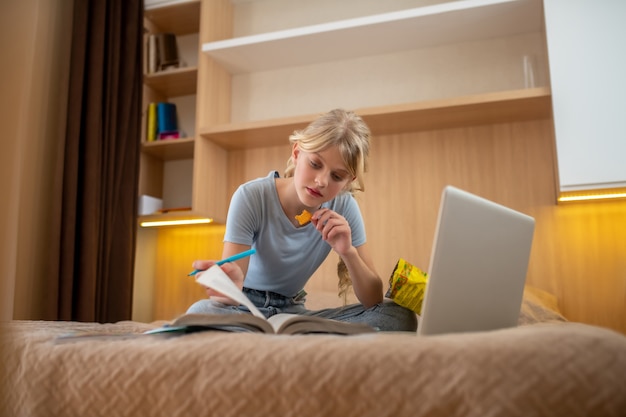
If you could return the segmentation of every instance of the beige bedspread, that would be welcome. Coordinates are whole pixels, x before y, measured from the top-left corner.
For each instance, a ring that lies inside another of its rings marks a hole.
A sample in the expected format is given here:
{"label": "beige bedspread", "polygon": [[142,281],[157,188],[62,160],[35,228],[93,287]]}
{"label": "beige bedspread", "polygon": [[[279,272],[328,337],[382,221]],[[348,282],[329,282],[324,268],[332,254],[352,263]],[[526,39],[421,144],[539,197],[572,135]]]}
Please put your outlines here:
{"label": "beige bedspread", "polygon": [[66,322],[11,322],[2,326],[2,385],[0,415],[9,416],[281,416],[626,416],[626,337],[606,329],[574,323],[537,324],[499,331],[420,338],[413,334],[373,334],[347,337],[319,335],[311,336],[284,336],[206,332],[167,339],[150,336],[121,340],[93,340],[55,345],[54,338],[69,331],[141,332],[154,326],[131,322],[104,325]]}

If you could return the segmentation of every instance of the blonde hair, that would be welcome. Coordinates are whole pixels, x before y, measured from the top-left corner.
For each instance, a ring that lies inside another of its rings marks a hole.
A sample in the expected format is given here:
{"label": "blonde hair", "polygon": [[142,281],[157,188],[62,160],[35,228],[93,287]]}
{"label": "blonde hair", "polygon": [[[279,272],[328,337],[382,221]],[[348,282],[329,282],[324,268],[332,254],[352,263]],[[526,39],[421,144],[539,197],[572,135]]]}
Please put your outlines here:
{"label": "blonde hair", "polygon": [[[301,131],[296,131],[288,138],[292,144],[298,144],[299,148],[306,152],[320,152],[332,146],[336,147],[339,151],[343,161],[350,174],[355,180],[348,182],[346,191],[353,193],[357,191],[364,191],[364,174],[367,169],[367,159],[369,154],[370,138],[370,130],[363,120],[356,113],[340,109],[334,109],[322,115]],[[283,177],[292,177],[295,169],[295,161],[290,156]]]}
{"label": "blonde hair", "polygon": [[[345,191],[352,193],[359,191],[364,191],[364,175],[367,169],[367,160],[369,155],[370,139],[370,130],[363,120],[353,112],[340,109],[334,109],[322,115],[301,131],[296,131],[288,138],[292,144],[298,144],[299,148],[306,152],[320,152],[332,146],[337,148],[346,167],[354,180],[348,182]],[[346,266],[341,257],[337,265],[338,283],[338,296],[343,299],[344,306],[347,302],[347,295],[352,283]],[[295,161],[290,156],[283,177],[293,177],[295,169]]]}

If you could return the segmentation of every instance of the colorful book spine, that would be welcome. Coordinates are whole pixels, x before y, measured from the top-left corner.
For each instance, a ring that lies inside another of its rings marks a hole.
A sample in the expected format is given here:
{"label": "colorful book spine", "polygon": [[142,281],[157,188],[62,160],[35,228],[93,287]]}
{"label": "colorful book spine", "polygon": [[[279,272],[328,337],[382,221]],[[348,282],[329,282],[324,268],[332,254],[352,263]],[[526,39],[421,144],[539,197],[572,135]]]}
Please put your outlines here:
{"label": "colorful book spine", "polygon": [[146,138],[146,142],[151,142],[164,139],[176,139],[181,137],[181,134],[178,128],[176,104],[165,102],[151,102],[148,106],[147,115]]}
{"label": "colorful book spine", "polygon": [[176,131],[177,132],[162,132],[158,134],[158,140],[175,139],[181,138],[180,137],[180,132]]}
{"label": "colorful book spine", "polygon": [[147,126],[146,133],[147,131],[147,136],[146,140],[149,142],[155,141],[157,138],[157,104],[153,102],[148,104],[148,109]]}
{"label": "colorful book spine", "polygon": [[147,62],[148,68],[148,73],[152,74],[153,73],[157,72],[158,68],[157,44],[157,36],[151,33],[148,37],[148,64]]}
{"label": "colorful book spine", "polygon": [[158,134],[178,132],[177,116],[176,109],[176,105],[172,103],[165,102],[161,102],[157,104],[157,129]]}

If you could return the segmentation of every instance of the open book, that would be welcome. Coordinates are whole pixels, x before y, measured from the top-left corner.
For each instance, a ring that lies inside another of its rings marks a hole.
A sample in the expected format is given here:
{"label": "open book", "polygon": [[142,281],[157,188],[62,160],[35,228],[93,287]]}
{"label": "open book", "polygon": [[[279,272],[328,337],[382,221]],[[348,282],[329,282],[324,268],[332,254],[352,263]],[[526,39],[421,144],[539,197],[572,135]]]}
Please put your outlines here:
{"label": "open book", "polygon": [[345,335],[374,332],[373,328],[365,324],[343,322],[319,317],[293,314],[277,314],[267,319],[222,270],[219,266],[215,265],[206,271],[200,274],[196,280],[199,284],[217,291],[249,309],[252,314],[221,314],[217,315],[201,314],[187,314],[180,317],[170,324],[147,332],[149,334],[169,332],[180,333],[186,333],[204,330],[220,330],[224,331],[292,334],[324,333]]}
{"label": "open book", "polygon": [[349,323],[313,316],[280,313],[270,317],[269,319],[261,318],[248,314],[223,314],[219,315],[199,314],[187,314],[180,317],[170,324],[147,332],[145,334],[172,333],[191,333],[199,331],[214,330],[232,332],[248,332],[274,334],[311,334],[318,333],[346,335],[374,332],[373,328],[365,324]]}

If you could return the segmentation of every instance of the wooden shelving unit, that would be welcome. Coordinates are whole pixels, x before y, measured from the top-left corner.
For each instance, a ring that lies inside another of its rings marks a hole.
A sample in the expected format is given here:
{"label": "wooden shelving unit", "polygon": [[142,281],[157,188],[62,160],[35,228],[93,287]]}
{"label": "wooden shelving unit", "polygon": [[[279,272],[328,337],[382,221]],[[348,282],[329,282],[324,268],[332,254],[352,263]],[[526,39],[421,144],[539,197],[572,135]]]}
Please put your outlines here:
{"label": "wooden shelving unit", "polygon": [[[168,162],[182,160],[193,160],[195,151],[195,137],[147,142],[142,136],[141,141],[142,162],[139,195],[145,194],[163,199],[166,170],[165,166]],[[172,0],[147,7],[144,13],[144,22],[147,32],[156,33],[164,32],[173,33],[178,37],[200,33],[201,0]],[[175,100],[184,96],[191,96],[196,94],[198,83],[198,66],[194,65],[186,67],[171,69],[160,72],[144,74],[143,80],[144,86],[144,109],[151,102]],[[175,212],[176,217],[200,217],[205,215],[189,211],[187,212]],[[147,219],[154,220],[160,217],[172,218],[171,212],[168,216],[164,214],[147,216],[141,216],[140,222]],[[195,126],[195,113],[192,121]],[[192,206],[190,197],[188,205]]]}
{"label": "wooden shelving unit", "polygon": [[197,67],[192,67],[181,68],[150,74],[144,74],[144,85],[151,88],[160,94],[167,97],[172,97],[195,94],[197,87]]}
{"label": "wooden shelving unit", "polygon": [[[378,135],[459,127],[540,119],[547,119],[551,117],[551,100],[549,88],[535,88],[431,101],[360,109],[355,111],[365,119],[373,134]],[[286,143],[286,139],[294,130],[302,128],[314,119],[315,115],[303,116],[263,121],[239,123],[216,126],[200,132],[200,137],[208,139],[226,149],[241,149],[280,145]]]}
{"label": "wooden shelving unit", "polygon": [[146,142],[142,143],[142,152],[163,161],[186,159],[194,158],[194,148],[195,138],[183,138],[178,139],[164,140],[152,142]]}
{"label": "wooden shelving unit", "polygon": [[543,23],[542,4],[541,0],[463,0],[416,8],[260,34],[204,43],[201,49],[233,74],[264,71],[293,66],[299,66],[371,55],[379,55],[401,50],[416,49],[460,42],[466,42],[513,35],[541,30]]}
{"label": "wooden shelving unit", "polygon": [[[146,9],[145,16],[152,30],[173,32],[178,35],[198,33],[201,53],[197,67],[182,68],[157,74],[147,74],[144,78],[145,87],[158,96],[166,98],[197,93],[196,106],[196,138],[142,144],[142,152],[149,160],[149,169],[154,170],[167,161],[193,158],[193,192],[191,204],[194,212],[224,220],[229,191],[224,185],[229,176],[228,155],[230,151],[268,147],[285,144],[288,136],[295,130],[305,127],[317,115],[307,114],[264,120],[236,122],[230,121],[231,78],[238,74],[258,72],[355,58],[464,42],[511,36],[522,33],[542,31],[542,0],[463,0],[240,37],[232,37],[235,4],[228,0],[172,0],[158,7]],[[521,90],[499,91],[482,94],[360,108],[356,110],[368,124],[374,135],[380,135],[549,118],[551,114],[551,95],[548,87]],[[203,178],[201,185],[196,178]]]}
{"label": "wooden shelving unit", "polygon": [[174,0],[164,3],[160,3],[153,6],[146,6],[144,17],[149,20],[153,24],[156,31],[165,32],[171,32],[180,35],[185,35],[199,32],[200,24],[200,20],[201,0]]}

